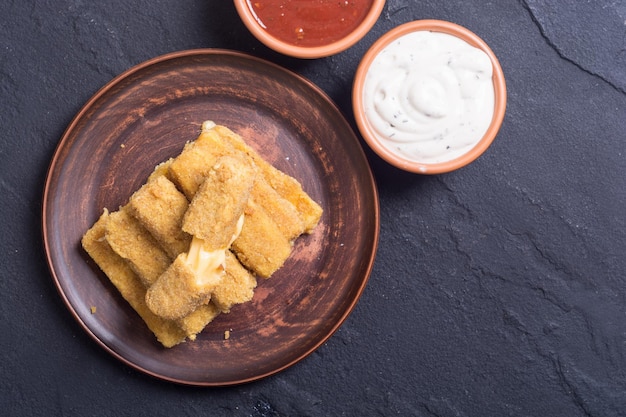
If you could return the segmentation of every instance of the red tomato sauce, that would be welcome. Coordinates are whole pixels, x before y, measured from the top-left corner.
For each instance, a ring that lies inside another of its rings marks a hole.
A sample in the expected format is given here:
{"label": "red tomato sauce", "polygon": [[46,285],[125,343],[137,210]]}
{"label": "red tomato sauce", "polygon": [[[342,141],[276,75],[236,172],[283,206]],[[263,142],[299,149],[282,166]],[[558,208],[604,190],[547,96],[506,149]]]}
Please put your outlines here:
{"label": "red tomato sauce", "polygon": [[313,47],[325,45],[334,42],[343,38],[353,31],[363,20],[367,15],[372,5],[373,0],[249,0],[248,5],[256,16],[258,22],[268,33],[276,38],[298,46]]}

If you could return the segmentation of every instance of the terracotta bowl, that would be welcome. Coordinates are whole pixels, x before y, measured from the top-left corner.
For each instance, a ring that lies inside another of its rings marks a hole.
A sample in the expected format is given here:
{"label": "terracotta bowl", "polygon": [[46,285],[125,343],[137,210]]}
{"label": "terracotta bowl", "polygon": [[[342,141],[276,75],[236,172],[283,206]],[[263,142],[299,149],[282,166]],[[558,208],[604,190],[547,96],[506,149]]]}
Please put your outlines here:
{"label": "terracotta bowl", "polygon": [[[244,24],[257,39],[270,48],[283,54],[299,58],[312,59],[330,56],[343,51],[354,45],[373,27],[381,13],[385,4],[385,0],[372,0],[368,10],[364,10],[362,19],[356,22],[353,30],[343,37],[314,45],[304,45],[299,41],[292,42],[280,37],[269,30],[273,29],[270,24],[263,21],[262,16],[259,16],[253,8],[251,0],[234,0],[235,7]],[[350,0],[350,7],[357,6],[366,2],[363,0]],[[268,2],[258,1],[262,4]],[[272,22],[278,22],[274,18]],[[291,27],[290,32],[295,31]],[[320,17],[320,21],[325,20]]]}
{"label": "terracotta bowl", "polygon": [[[422,174],[436,174],[454,171],[471,163],[484,153],[494,140],[501,126],[505,113],[507,97],[505,80],[502,69],[494,53],[484,41],[468,29],[450,22],[435,20],[419,20],[404,24],[393,29],[385,34],[374,43],[364,56],[357,69],[353,86],[353,109],[357,125],[363,137],[370,147],[382,158],[389,163],[406,171]],[[400,37],[416,31],[422,31],[443,32],[457,37],[485,52],[491,61],[493,68],[492,78],[495,95],[493,116],[491,122],[482,138],[467,152],[451,160],[435,163],[420,162],[401,155],[383,144],[376,134],[364,110],[363,95],[366,76],[373,61],[382,50]]]}

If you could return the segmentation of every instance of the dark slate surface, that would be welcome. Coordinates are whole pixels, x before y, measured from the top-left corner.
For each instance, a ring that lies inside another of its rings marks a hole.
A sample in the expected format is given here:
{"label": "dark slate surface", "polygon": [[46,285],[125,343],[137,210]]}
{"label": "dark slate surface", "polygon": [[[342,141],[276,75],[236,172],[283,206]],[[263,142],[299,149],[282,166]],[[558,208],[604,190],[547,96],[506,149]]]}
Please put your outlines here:
{"label": "dark slate surface", "polygon": [[[349,51],[327,59],[304,61],[280,56],[258,43],[243,27],[230,1],[162,0],[154,1],[11,0],[3,2],[0,26],[0,191],[1,195],[0,272],[0,407],[2,415],[63,416],[111,415],[338,416],[625,416],[626,412],[626,2],[605,0],[435,1],[390,0],[371,34]],[[381,230],[378,257],[366,291],[350,318],[324,346],[300,363],[275,376],[248,385],[222,389],[189,388],[159,381],[130,369],[103,351],[75,323],[56,291],[45,262],[41,240],[41,197],[47,166],[60,137],[77,110],[106,82],[131,66],[163,53],[192,48],[217,47],[239,50],[277,62],[313,80],[334,99],[352,124],[350,93],[352,77],[360,57],[376,38],[396,25],[419,18],[438,18],[465,25],[485,39],[499,57],[508,81],[509,103],[502,131],[491,148],[477,162],[455,173],[429,177],[410,175],[392,168],[367,151],[380,190]]]}

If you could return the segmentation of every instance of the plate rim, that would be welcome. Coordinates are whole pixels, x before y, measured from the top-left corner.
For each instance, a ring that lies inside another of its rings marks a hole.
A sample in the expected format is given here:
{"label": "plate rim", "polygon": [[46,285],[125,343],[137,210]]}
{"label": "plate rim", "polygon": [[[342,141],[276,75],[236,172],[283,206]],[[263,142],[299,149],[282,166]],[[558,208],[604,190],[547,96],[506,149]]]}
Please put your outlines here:
{"label": "plate rim", "polygon": [[[198,48],[171,52],[148,59],[125,70],[100,87],[79,109],[63,132],[53,152],[46,172],[42,196],[41,219],[41,232],[48,271],[51,275],[57,292],[75,320],[90,338],[116,359],[133,369],[154,378],[182,385],[216,387],[223,387],[250,383],[277,374],[303,360],[317,350],[333,336],[353,311],[367,285],[373,269],[378,249],[380,234],[380,205],[377,184],[366,155],[356,133],[334,101],[317,85],[305,77],[289,69],[267,60],[243,52],[219,48]],[[324,336],[320,337],[310,348],[291,360],[274,369],[244,378],[226,382],[192,381],[170,376],[154,371],[134,362],[115,350],[99,337],[82,318],[64,290],[62,281],[57,273],[54,257],[51,252],[51,237],[48,232],[50,197],[54,184],[53,177],[59,166],[61,155],[77,126],[94,105],[119,84],[133,75],[158,64],[177,59],[208,55],[224,55],[261,63],[298,80],[324,100],[353,133],[358,148],[367,168],[367,184],[371,185],[373,213],[368,214],[373,226],[373,239],[370,248],[371,254],[366,262],[362,278],[354,297],[344,310],[339,318]]]}

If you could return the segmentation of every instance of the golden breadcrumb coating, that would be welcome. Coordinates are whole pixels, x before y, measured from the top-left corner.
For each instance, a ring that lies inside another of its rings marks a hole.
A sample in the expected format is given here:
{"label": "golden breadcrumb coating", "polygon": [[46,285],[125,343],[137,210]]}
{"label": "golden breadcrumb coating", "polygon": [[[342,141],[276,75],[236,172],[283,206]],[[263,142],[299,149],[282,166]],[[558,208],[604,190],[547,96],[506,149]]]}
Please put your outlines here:
{"label": "golden breadcrumb coating", "polygon": [[310,197],[302,188],[301,184],[294,178],[278,170],[266,162],[261,160],[263,162],[258,162],[265,174],[266,178],[272,187],[283,197],[294,205],[302,217],[305,225],[303,233],[311,233],[318,223],[323,213],[321,206],[313,200]]}
{"label": "golden breadcrumb coating", "polygon": [[191,235],[204,241],[204,246],[210,251],[220,249],[227,250],[238,228],[238,222],[243,213],[249,197],[256,173],[253,166],[246,159],[229,156],[219,158],[196,193],[184,217],[182,229]]}
{"label": "golden breadcrumb coating", "polygon": [[306,228],[304,220],[294,205],[276,192],[262,175],[258,175],[256,179],[255,183],[252,189],[251,198],[271,216],[281,233],[289,240],[293,240],[305,232]]}
{"label": "golden breadcrumb coating", "polygon": [[178,319],[190,313],[210,299],[211,293],[223,278],[226,252],[232,241],[239,233],[242,217],[254,180],[255,171],[253,166],[243,158],[225,156],[219,158],[196,193],[184,216],[182,228],[193,237],[189,252],[179,255],[172,264],[147,291],[146,300],[149,307],[155,314],[168,319]]}
{"label": "golden breadcrumb coating", "polygon": [[117,255],[110,247],[105,238],[105,232],[109,216],[109,212],[105,209],[101,217],[84,235],[81,242],[85,250],[107,276],[123,297],[140,316],[162,345],[169,348],[178,344],[185,340],[186,335],[176,322],[164,319],[152,313],[145,303],[146,288],[125,260]]}
{"label": "golden breadcrumb coating", "polygon": [[[169,267],[147,291],[146,296],[146,303],[151,311],[158,316],[172,320],[180,319],[191,313],[199,306],[208,302],[213,290],[221,281],[224,274],[222,266],[220,273],[200,275],[191,264],[187,262],[187,253],[179,255]],[[218,260],[219,266],[225,261]]]}
{"label": "golden breadcrumb coating", "polygon": [[270,185],[276,190],[278,194],[292,203],[296,208],[304,220],[305,226],[305,233],[310,233],[320,220],[323,210],[307,193],[303,191],[301,184],[295,179],[277,169],[266,161],[238,135],[224,126],[216,125],[212,129],[219,133],[223,139],[227,141],[236,149],[245,153],[250,156]]}
{"label": "golden breadcrumb coating", "polygon": [[249,199],[244,215],[244,222],[240,235],[232,244],[232,249],[242,264],[263,278],[268,278],[282,266],[291,253],[292,244],[279,230],[276,224],[264,209]]}
{"label": "golden breadcrumb coating", "polygon": [[200,186],[204,181],[207,175],[215,164],[218,158],[222,156],[236,154],[231,145],[221,140],[218,134],[211,129],[203,129],[198,137],[195,141],[187,143],[181,153],[170,164],[168,170],[168,176],[172,181],[187,197],[190,202]]}
{"label": "golden breadcrumb coating", "polygon": [[156,178],[160,176],[167,176],[169,173],[169,167],[173,161],[175,159],[171,158],[157,165],[149,176],[146,182],[149,182]]}
{"label": "golden breadcrumb coating", "polygon": [[232,252],[226,251],[226,258],[225,275],[221,282],[213,291],[211,298],[211,302],[220,310],[227,314],[234,305],[250,301],[253,297],[257,282],[255,277],[245,268],[241,264]]}
{"label": "golden breadcrumb coating", "polygon": [[113,250],[120,256],[128,261],[130,266],[139,276],[146,287],[152,285],[171,263],[171,259],[165,252],[151,234],[129,213],[128,206],[124,206],[120,210],[110,213],[106,227],[105,238]]}
{"label": "golden breadcrumb coating", "polygon": [[173,260],[179,254],[187,251],[191,242],[191,236],[182,230],[182,222],[189,205],[185,195],[178,191],[174,184],[163,175],[159,175],[150,180],[131,196],[128,206],[130,212],[152,235]]}
{"label": "golden breadcrumb coating", "polygon": [[197,335],[214,319],[220,314],[220,310],[216,305],[211,302],[201,305],[188,315],[176,321],[190,340],[195,340]]}

